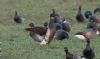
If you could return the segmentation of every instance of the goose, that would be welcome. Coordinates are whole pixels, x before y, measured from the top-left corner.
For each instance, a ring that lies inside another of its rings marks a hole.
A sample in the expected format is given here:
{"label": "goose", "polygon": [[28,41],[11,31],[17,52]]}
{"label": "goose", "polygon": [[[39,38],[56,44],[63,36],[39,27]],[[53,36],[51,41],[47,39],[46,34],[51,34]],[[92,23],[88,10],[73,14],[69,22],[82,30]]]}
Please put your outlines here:
{"label": "goose", "polygon": [[95,15],[98,11],[100,14],[100,8],[96,8],[95,10],[94,8],[94,13]]}
{"label": "goose", "polygon": [[56,23],[55,26],[56,24],[55,28],[56,26],[56,31],[54,37],[54,39],[60,40],[64,40],[65,38],[69,39],[69,36],[67,32],[63,30],[62,26],[60,25],[62,24]]}
{"label": "goose", "polygon": [[64,19],[62,23],[62,26],[63,30],[67,31],[65,32],[70,32],[71,31],[71,27],[70,23],[66,20]]}
{"label": "goose", "polygon": [[84,17],[82,13],[82,9],[81,11],[82,7],[81,4],[78,9],[77,15],[76,16],[76,20],[79,22],[84,22],[85,21]]}
{"label": "goose", "polygon": [[15,11],[15,15],[13,19],[14,19],[15,22],[20,24],[24,22],[25,19],[22,15],[21,17],[17,11]]}
{"label": "goose", "polygon": [[34,39],[35,41],[39,42],[43,41],[44,38],[46,34],[47,30],[47,29],[48,28],[39,26],[35,26],[33,25],[35,24],[31,23],[29,24],[30,28],[25,28],[26,31],[30,31],[29,32],[30,37]]}
{"label": "goose", "polygon": [[86,40],[95,38],[97,34],[97,28],[95,22],[91,22],[90,24],[95,24],[93,26],[88,24],[86,29],[82,31],[75,34],[75,38],[76,37],[82,40]]}
{"label": "goose", "polygon": [[67,47],[65,47],[64,50],[66,54],[66,59],[80,59],[84,58],[80,56],[81,55],[73,54],[69,52]]}
{"label": "goose", "polygon": [[40,45],[44,45],[49,44],[52,40],[54,36],[56,29],[54,23],[55,25],[54,20],[55,18],[54,17],[50,17],[50,21],[49,22],[47,31],[44,39],[40,44]]}
{"label": "goose", "polygon": [[86,11],[84,14],[85,18],[89,20],[90,23],[91,21],[91,20],[97,23],[100,23],[100,15],[96,15],[95,12],[93,15],[91,11]]}
{"label": "goose", "polygon": [[93,59],[95,56],[95,49],[93,49],[90,45],[90,40],[86,40],[87,43],[85,49],[83,51],[83,56],[88,59]]}
{"label": "goose", "polygon": [[40,35],[45,35],[47,30],[47,28],[45,27],[39,26],[35,26],[33,25],[35,24],[31,23],[29,24],[30,28],[25,28],[25,30],[30,31],[32,31]]}

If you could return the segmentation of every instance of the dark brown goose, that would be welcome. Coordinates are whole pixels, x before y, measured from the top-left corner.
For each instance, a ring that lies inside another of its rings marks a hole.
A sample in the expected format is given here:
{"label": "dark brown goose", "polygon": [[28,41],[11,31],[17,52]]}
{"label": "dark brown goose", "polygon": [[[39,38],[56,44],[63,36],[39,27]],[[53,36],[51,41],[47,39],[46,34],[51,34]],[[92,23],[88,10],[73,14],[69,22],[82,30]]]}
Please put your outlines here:
{"label": "dark brown goose", "polygon": [[56,27],[55,25],[56,29],[56,33],[55,31],[54,39],[60,40],[64,40],[65,38],[69,39],[69,37],[68,33],[64,30],[63,29],[61,24],[57,23],[55,23]]}
{"label": "dark brown goose", "polygon": [[90,40],[86,40],[87,44],[86,43],[86,47],[83,51],[83,56],[88,59],[93,59],[95,56],[95,49],[90,46]]}
{"label": "dark brown goose", "polygon": [[84,17],[82,13],[82,6],[80,5],[78,9],[77,15],[76,16],[76,20],[79,22],[84,22],[85,21]]}
{"label": "dark brown goose", "polygon": [[13,19],[14,19],[15,22],[20,24],[24,22],[25,18],[24,17],[19,15],[17,11],[15,11],[15,15]]}
{"label": "dark brown goose", "polygon": [[71,31],[71,27],[70,23],[66,20],[64,19],[62,23],[62,26],[63,30],[67,31],[65,32],[70,32]]}

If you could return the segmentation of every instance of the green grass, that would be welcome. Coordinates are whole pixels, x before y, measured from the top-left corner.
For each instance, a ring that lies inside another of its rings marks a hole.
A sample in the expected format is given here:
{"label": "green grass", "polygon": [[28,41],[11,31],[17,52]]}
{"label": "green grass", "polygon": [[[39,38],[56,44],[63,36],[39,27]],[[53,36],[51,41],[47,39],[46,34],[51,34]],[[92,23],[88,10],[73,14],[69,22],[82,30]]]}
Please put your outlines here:
{"label": "green grass", "polygon": [[[100,6],[100,0],[88,0],[90,1],[84,0],[0,0],[0,42],[2,42],[2,44],[0,44],[1,49],[2,47],[1,54],[2,52],[0,59],[65,59],[64,47],[68,47],[69,49],[72,53],[76,53],[82,55],[82,51],[85,46],[85,43],[78,39],[74,37],[74,34],[79,31],[80,31],[86,27],[85,24],[78,24],[75,19],[75,16],[77,12],[78,5],[81,4],[82,4],[83,8],[82,11],[84,12],[86,10],[92,10],[97,7]],[[35,42],[28,34],[28,32],[27,32],[23,29],[29,26],[27,25],[31,22],[32,22],[38,26],[38,25],[42,26],[43,22],[48,21],[49,17],[50,12],[51,14],[51,9],[52,9],[55,8],[61,15],[65,17],[69,17],[73,19],[74,20],[69,20],[72,26],[72,30],[69,34],[70,36],[70,40],[66,40],[62,41],[53,40],[50,45],[46,46],[40,46],[39,43]],[[21,25],[19,24],[14,23],[13,19],[14,11],[16,10],[20,12],[20,13],[24,15],[26,19],[25,23]],[[100,36],[98,36],[93,40],[92,41],[92,46],[96,48],[96,58],[94,59],[100,59],[100,46],[99,44],[100,40]]]}

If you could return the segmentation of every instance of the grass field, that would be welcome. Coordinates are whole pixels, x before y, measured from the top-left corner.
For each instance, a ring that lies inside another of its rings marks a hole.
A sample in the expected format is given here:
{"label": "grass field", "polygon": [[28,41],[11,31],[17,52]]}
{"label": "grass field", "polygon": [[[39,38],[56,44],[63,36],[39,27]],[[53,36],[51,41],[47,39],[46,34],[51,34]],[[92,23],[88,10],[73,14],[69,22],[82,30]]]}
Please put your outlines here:
{"label": "grass field", "polygon": [[[0,59],[65,59],[64,47],[68,47],[69,49],[72,53],[76,53],[82,55],[82,51],[85,46],[85,42],[81,41],[74,37],[74,34],[79,31],[85,28],[86,26],[86,24],[77,23],[75,19],[75,16],[77,12],[78,5],[81,4],[83,6],[82,11],[89,10],[93,11],[96,7],[100,7],[100,0],[67,0],[0,0],[0,42],[3,42],[0,45],[1,51],[1,55]],[[74,20],[69,20],[72,26],[72,30],[69,34],[70,36],[70,40],[66,40],[62,41],[53,40],[50,45],[46,46],[40,46],[39,43],[35,42],[24,29],[25,28],[29,26],[27,25],[31,22],[32,22],[38,26],[42,26],[43,22],[48,21],[49,17],[50,12],[51,14],[51,9],[52,9],[55,8],[61,15],[65,17],[69,17],[73,19]],[[19,11],[20,14],[23,14],[26,19],[25,23],[23,24],[18,24],[14,23],[13,19],[14,13],[15,10]],[[100,36],[97,36],[93,41],[92,39],[91,45],[96,48],[96,58],[94,59],[100,59],[100,40]]]}

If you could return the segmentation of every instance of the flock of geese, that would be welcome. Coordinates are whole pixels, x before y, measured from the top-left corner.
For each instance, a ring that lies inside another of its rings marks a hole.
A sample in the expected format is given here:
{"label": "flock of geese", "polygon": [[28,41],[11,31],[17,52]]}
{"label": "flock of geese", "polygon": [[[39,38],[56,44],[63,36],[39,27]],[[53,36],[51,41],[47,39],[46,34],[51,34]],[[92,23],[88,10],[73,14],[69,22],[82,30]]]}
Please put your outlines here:
{"label": "flock of geese", "polygon": [[[50,14],[50,18],[48,22],[44,22],[43,26],[36,26],[32,23],[29,24],[29,28],[25,28],[25,30],[29,32],[30,37],[32,37],[35,41],[40,42],[40,45],[45,45],[50,44],[50,42],[54,39],[60,40],[69,39],[69,35],[68,34],[71,30],[71,26],[69,22],[63,17],[56,12],[55,9],[52,9],[52,13]],[[100,8],[98,8],[94,9],[94,12],[89,11],[85,11],[84,15],[82,12],[82,6],[80,5],[78,9],[78,11],[76,15],[76,18],[77,22],[82,23],[87,23],[87,27],[83,30],[79,32],[76,33],[75,36],[76,37],[79,39],[86,41],[86,46],[84,50],[83,51],[83,56],[80,56],[76,54],[70,53],[67,47],[64,48],[64,50],[66,54],[66,59],[93,59],[95,56],[95,50],[91,45],[90,43],[91,39],[95,38],[96,36],[100,34],[100,14],[97,13],[100,13]],[[24,17],[19,15],[17,11],[15,13],[14,20],[16,23],[21,24],[23,23],[25,19]]]}

